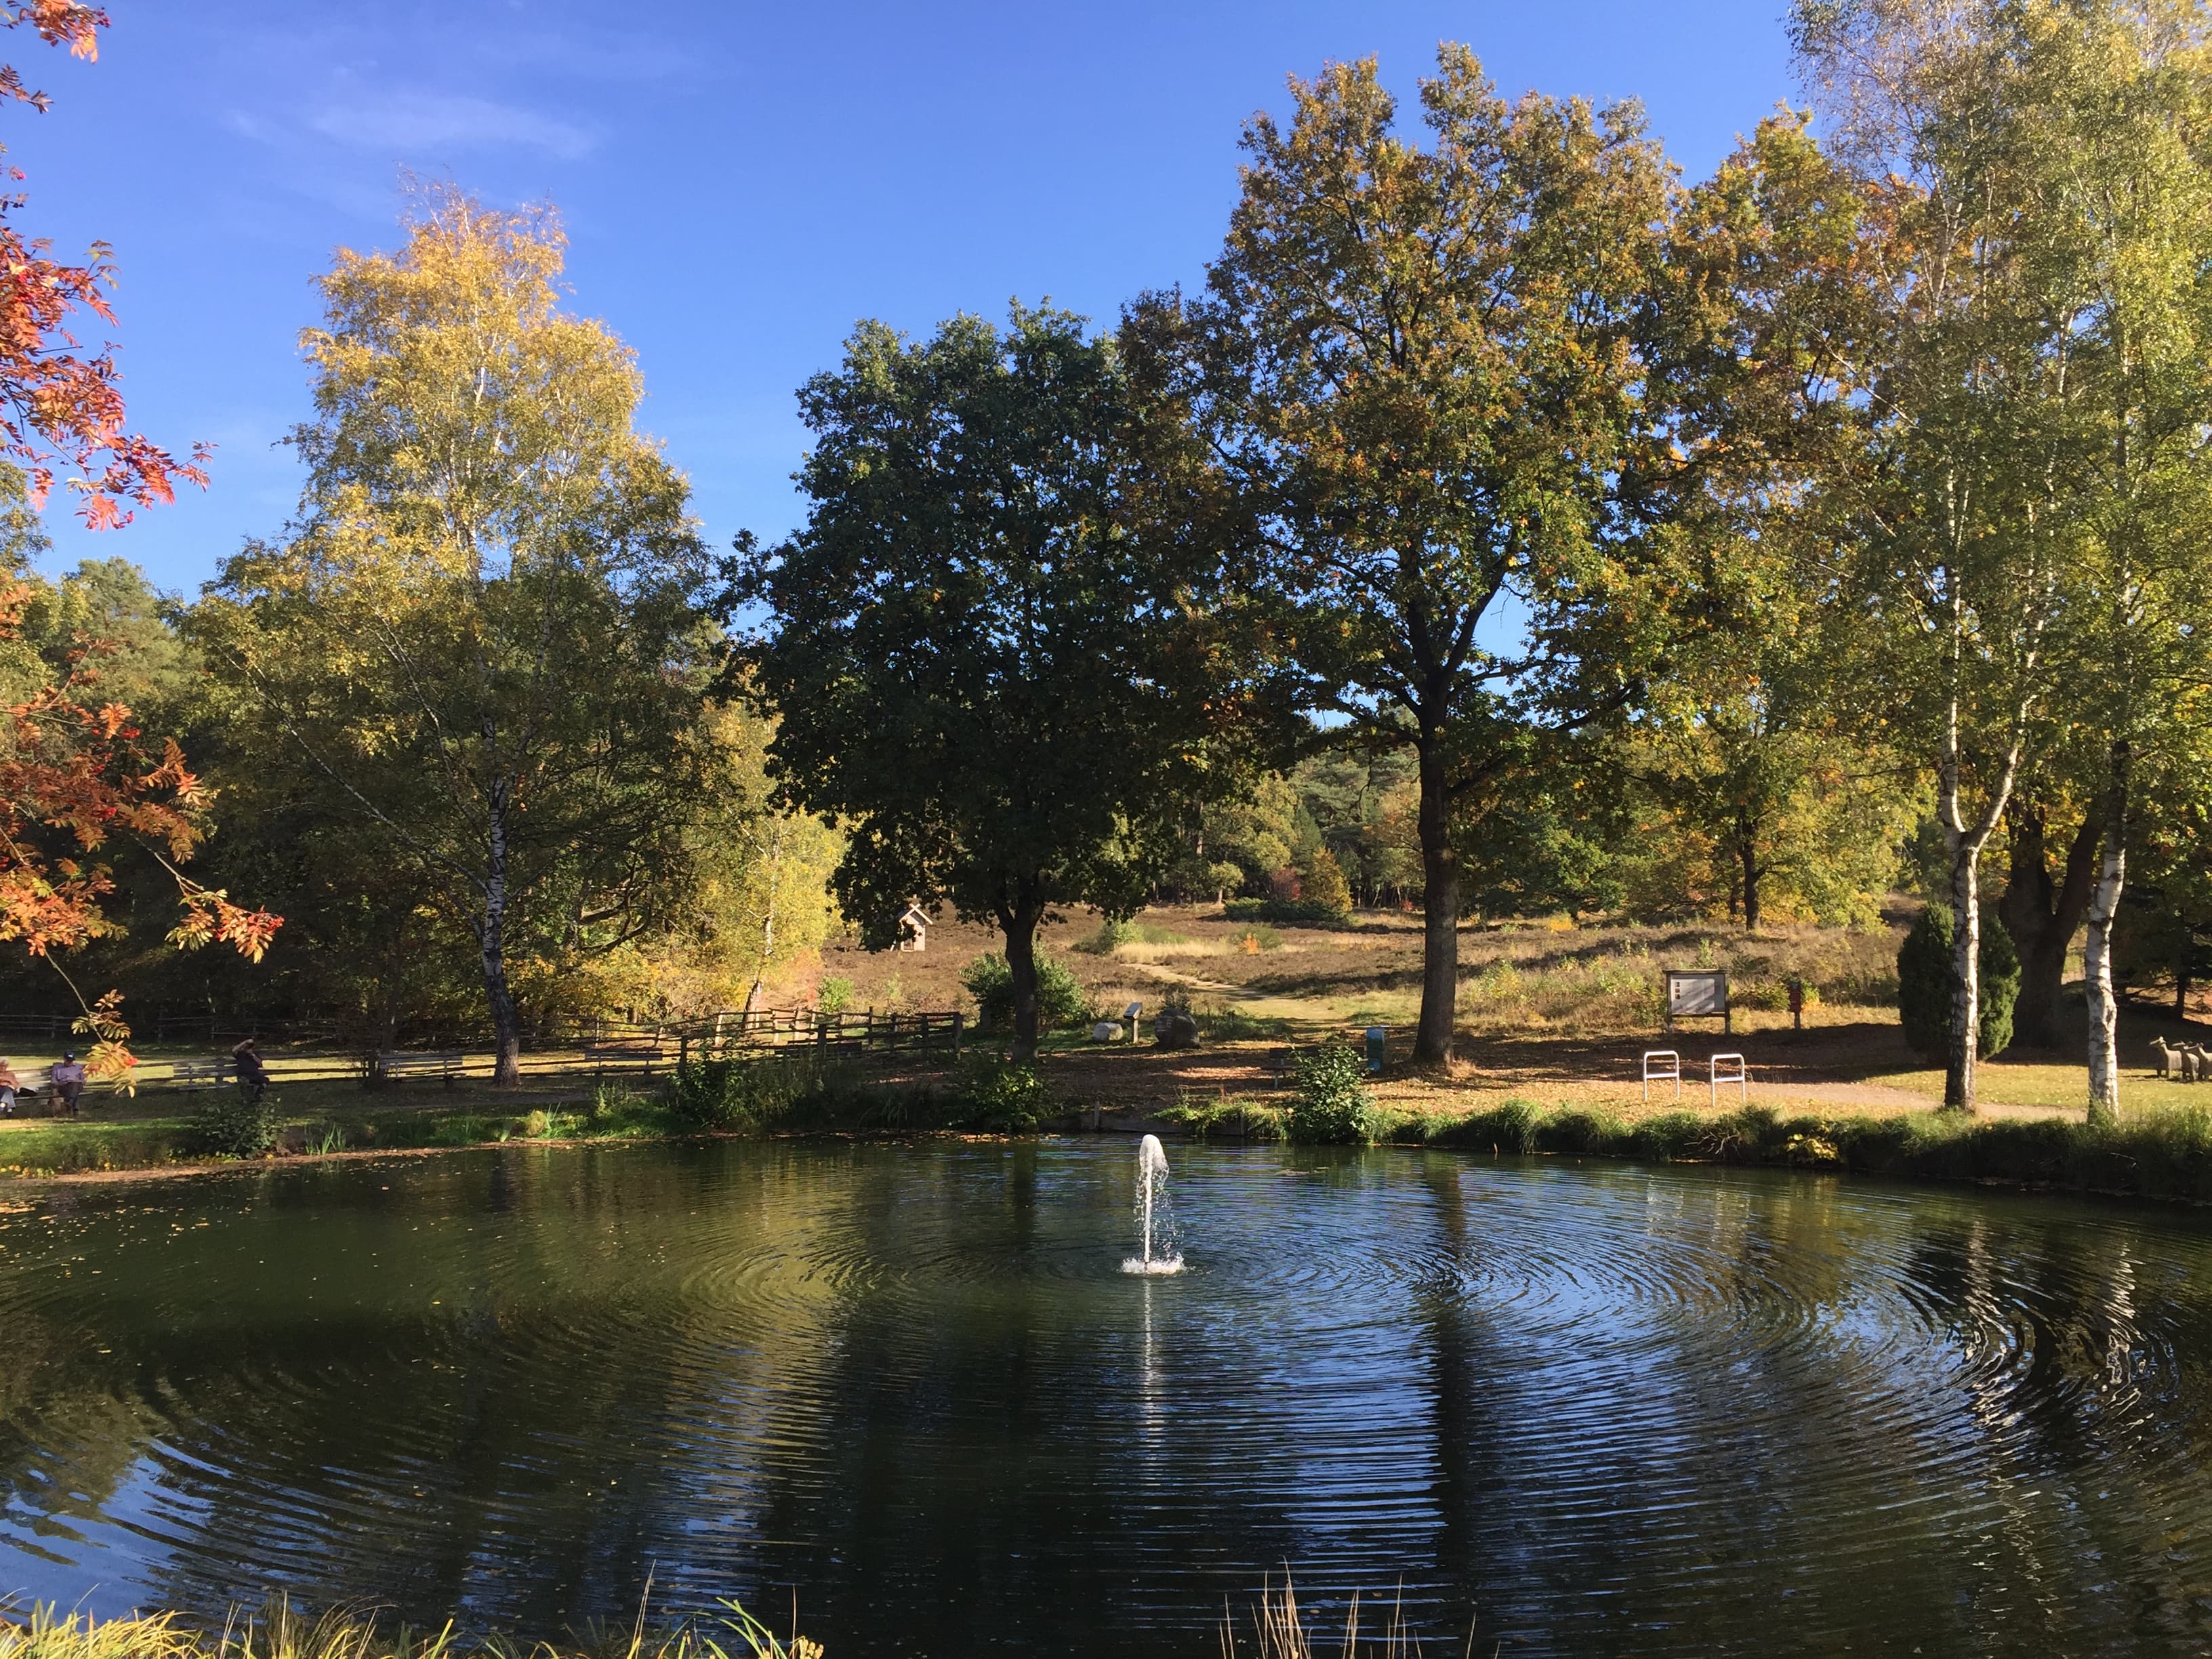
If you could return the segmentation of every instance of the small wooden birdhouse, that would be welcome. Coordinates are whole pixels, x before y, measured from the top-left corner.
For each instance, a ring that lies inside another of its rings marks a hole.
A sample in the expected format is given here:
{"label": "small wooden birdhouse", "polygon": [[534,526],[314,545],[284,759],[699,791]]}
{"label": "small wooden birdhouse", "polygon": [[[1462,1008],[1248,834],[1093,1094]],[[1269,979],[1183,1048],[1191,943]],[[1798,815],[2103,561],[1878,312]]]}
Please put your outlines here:
{"label": "small wooden birdhouse", "polygon": [[910,904],[897,921],[896,951],[926,951],[930,917],[918,906]]}

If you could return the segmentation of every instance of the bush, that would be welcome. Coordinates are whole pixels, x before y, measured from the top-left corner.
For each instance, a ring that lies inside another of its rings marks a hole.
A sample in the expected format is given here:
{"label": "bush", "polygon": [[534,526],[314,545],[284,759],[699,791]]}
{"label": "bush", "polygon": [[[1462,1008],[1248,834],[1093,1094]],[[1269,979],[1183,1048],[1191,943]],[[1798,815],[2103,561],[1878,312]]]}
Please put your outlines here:
{"label": "bush", "polygon": [[1377,1127],[1375,1105],[1366,1083],[1365,1063],[1359,1051],[1347,1043],[1333,1042],[1298,1057],[1296,1066],[1296,1097],[1287,1125],[1291,1139],[1306,1144],[1352,1144],[1371,1140]]}
{"label": "bush", "polygon": [[1342,908],[1332,908],[1309,899],[1230,899],[1224,907],[1225,918],[1233,921],[1264,921],[1291,926],[1340,927],[1349,920],[1348,911]]}
{"label": "bush", "polygon": [[829,1014],[842,1012],[851,1007],[854,995],[854,985],[849,978],[826,975],[819,982],[817,994],[817,1006],[819,1012]]}
{"label": "bush", "polygon": [[[1040,951],[1036,954],[1039,1030],[1063,1029],[1091,1024],[1092,1012],[1090,999],[1070,969]],[[976,957],[961,975],[962,982],[977,1004],[980,1026],[988,1030],[1012,1030],[1013,1023],[1013,991],[1011,968],[1003,956],[994,953]]]}
{"label": "bush", "polygon": [[258,1100],[251,1100],[243,1086],[213,1091],[192,1121],[191,1140],[195,1151],[210,1157],[258,1158],[270,1150],[276,1139],[276,1117],[274,1102],[264,1091]]}
{"label": "bush", "polygon": [[[817,1110],[855,1091],[851,1079],[837,1060],[822,1061],[809,1050],[796,1054],[735,1055],[696,1061],[679,1066],[672,1083],[670,1113],[678,1126],[695,1129],[733,1130],[766,1127],[798,1112]],[[591,1116],[595,1121],[608,1108],[595,1100]]]}
{"label": "bush", "polygon": [[971,1054],[962,1065],[955,1093],[955,1107],[969,1127],[988,1132],[1018,1133],[1034,1130],[1051,1112],[1053,1102],[1050,1090],[1035,1066],[1011,1063],[992,1054]]}
{"label": "bush", "polygon": [[1094,933],[1076,943],[1073,948],[1085,954],[1110,955],[1119,945],[1138,942],[1140,935],[1138,925],[1130,920],[1102,920]]}
{"label": "bush", "polygon": [[[1954,917],[1948,908],[1931,903],[1924,909],[1899,950],[1898,959],[1898,1006],[1908,1044],[1924,1056],[1939,1059],[1948,1053],[1952,1000],[1956,983],[1951,957],[1954,943]],[[2003,925],[1992,914],[1983,920],[1978,950],[1980,1023],[1978,1052],[1984,1059],[2002,1051],[2010,1042],[2014,1007],[2023,976],[2014,945]]]}

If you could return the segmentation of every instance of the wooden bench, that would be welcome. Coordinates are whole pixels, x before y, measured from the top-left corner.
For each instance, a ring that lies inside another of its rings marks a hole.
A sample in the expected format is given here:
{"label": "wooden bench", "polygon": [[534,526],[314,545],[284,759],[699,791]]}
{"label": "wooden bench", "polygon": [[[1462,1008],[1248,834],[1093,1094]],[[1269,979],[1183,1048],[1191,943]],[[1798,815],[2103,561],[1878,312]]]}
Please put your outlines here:
{"label": "wooden bench", "polygon": [[378,1051],[375,1061],[378,1076],[389,1082],[398,1082],[415,1077],[437,1077],[448,1090],[457,1085],[465,1056],[459,1052]]}
{"label": "wooden bench", "polygon": [[611,1070],[642,1066],[644,1075],[650,1078],[662,1060],[662,1045],[658,1039],[632,1039],[588,1040],[582,1044],[585,1058],[594,1077],[603,1076]]}
{"label": "wooden bench", "polygon": [[235,1067],[233,1062],[218,1059],[204,1060],[182,1060],[172,1063],[170,1082],[173,1088],[187,1092],[222,1086],[234,1076]]}

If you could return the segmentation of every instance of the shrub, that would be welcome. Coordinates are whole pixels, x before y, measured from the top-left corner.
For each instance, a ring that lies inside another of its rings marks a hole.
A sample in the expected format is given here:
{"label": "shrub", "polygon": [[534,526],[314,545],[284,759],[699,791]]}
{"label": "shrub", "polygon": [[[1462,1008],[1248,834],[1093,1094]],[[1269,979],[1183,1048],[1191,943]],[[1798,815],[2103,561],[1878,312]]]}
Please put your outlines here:
{"label": "shrub", "polygon": [[[793,1114],[848,1093],[848,1081],[834,1064],[819,1061],[811,1052],[797,1055],[769,1054],[734,1055],[691,1062],[678,1067],[672,1089],[670,1111],[678,1126],[696,1129],[731,1130],[765,1127]],[[593,1102],[594,1120],[606,1109],[603,1102]]]}
{"label": "shrub", "polygon": [[[1090,998],[1073,973],[1056,960],[1040,951],[1036,954],[1039,1030],[1071,1028],[1090,1023],[1092,1011]],[[976,1002],[981,1026],[988,1030],[1011,1030],[1013,1022],[1013,991],[1011,968],[1002,955],[994,953],[976,957],[961,975],[962,982]]]}
{"label": "shrub", "polygon": [[849,978],[831,976],[823,978],[819,982],[817,994],[817,1011],[823,1013],[839,1013],[852,1006],[854,994],[854,986]]}
{"label": "shrub", "polygon": [[265,1092],[257,1100],[251,1100],[243,1086],[213,1091],[192,1121],[191,1139],[195,1150],[206,1156],[252,1158],[265,1154],[275,1144],[276,1134],[276,1103]]}
{"label": "shrub", "polygon": [[1290,1022],[1283,1018],[1253,1015],[1238,1007],[1216,1002],[1190,1009],[1203,1036],[1211,1042],[1229,1042],[1255,1038],[1279,1040],[1290,1036]]}
{"label": "shrub", "polygon": [[[1956,982],[1953,969],[1954,918],[1948,908],[1930,903],[1923,911],[1898,954],[1898,1006],[1908,1043],[1924,1057],[1939,1058],[1948,1053],[1951,1008]],[[1984,919],[1978,950],[1980,1022],[1978,1053],[1984,1059],[2002,1051],[2010,1042],[2014,1006],[2021,983],[2021,970],[2014,942],[1993,914]]]}
{"label": "shrub", "polygon": [[1296,1067],[1296,1097],[1287,1127],[1291,1139],[1307,1144],[1352,1144],[1372,1139],[1378,1126],[1372,1098],[1368,1088],[1364,1059],[1357,1049],[1344,1042],[1333,1042],[1298,1057]]}
{"label": "shrub", "polygon": [[1075,944],[1073,948],[1087,954],[1104,956],[1111,954],[1118,945],[1136,942],[1139,937],[1139,930],[1134,922],[1125,920],[1103,919],[1094,932]]}
{"label": "shrub", "polygon": [[1018,1133],[1033,1130],[1052,1110],[1051,1091],[1035,1066],[1009,1062],[993,1054],[972,1054],[963,1062],[956,1088],[954,1104],[968,1126],[988,1132]]}
{"label": "shrub", "polygon": [[1223,909],[1227,919],[1233,921],[1264,921],[1292,926],[1338,927],[1350,920],[1346,908],[1328,907],[1309,899],[1239,899],[1228,900]]}

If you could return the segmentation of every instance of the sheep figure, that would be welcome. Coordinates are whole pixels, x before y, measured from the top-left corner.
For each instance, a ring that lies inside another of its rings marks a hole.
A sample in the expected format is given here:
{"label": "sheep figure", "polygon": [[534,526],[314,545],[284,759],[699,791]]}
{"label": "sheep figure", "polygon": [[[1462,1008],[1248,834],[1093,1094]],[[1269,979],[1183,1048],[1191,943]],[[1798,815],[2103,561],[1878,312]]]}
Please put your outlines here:
{"label": "sheep figure", "polygon": [[2187,1044],[2187,1051],[2193,1056],[2195,1063],[2194,1069],[2188,1080],[2212,1080],[2212,1050],[2201,1044]]}
{"label": "sheep figure", "polygon": [[2204,1060],[2202,1049],[2195,1045],[2184,1045],[2179,1050],[2182,1081],[2193,1084],[2198,1080],[2203,1073]]}
{"label": "sheep figure", "polygon": [[2179,1069],[2181,1058],[2181,1049],[2168,1046],[2162,1038],[2153,1038],[2150,1044],[2152,1058],[2157,1077],[2171,1079]]}

